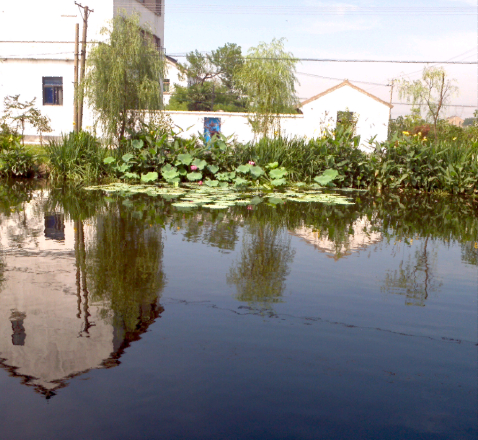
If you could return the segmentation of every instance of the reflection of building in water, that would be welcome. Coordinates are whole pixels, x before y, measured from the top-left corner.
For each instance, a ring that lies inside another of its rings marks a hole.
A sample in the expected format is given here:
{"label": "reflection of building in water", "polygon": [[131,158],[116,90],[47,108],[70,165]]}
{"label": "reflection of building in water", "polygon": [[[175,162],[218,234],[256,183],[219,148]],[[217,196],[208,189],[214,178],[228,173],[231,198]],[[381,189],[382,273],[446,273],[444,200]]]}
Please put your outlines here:
{"label": "reflection of building in water", "polygon": [[45,221],[45,228],[44,232],[45,238],[51,239],[59,241],[65,241],[65,232],[64,215],[57,213],[45,213],[44,217]]}
{"label": "reflection of building in water", "polygon": [[373,227],[367,217],[363,217],[353,222],[351,226],[344,236],[342,240],[331,240],[323,236],[320,231],[314,228],[305,226],[296,229],[290,232],[291,235],[301,238],[306,242],[336,261],[355,252],[363,250],[369,246],[382,241],[382,234],[379,232],[375,232]]}
{"label": "reflection of building in water", "polygon": [[[0,291],[0,365],[13,376],[20,377],[23,383],[50,398],[55,390],[64,387],[71,378],[95,368],[109,368],[119,364],[118,359],[126,347],[140,336],[163,310],[158,304],[145,305],[140,312],[140,323],[134,331],[126,332],[120,320],[104,320],[102,314],[109,305],[104,302],[92,303],[87,290],[81,288],[81,272],[75,257],[75,237],[74,222],[62,220],[64,239],[60,241],[49,239],[46,234],[23,238],[20,245],[8,236],[9,231],[17,231],[19,218],[0,218],[0,235],[2,239],[6,265],[5,280]],[[26,206],[21,216],[26,215],[28,225],[35,231],[41,230],[47,222],[38,206]],[[85,236],[92,235],[92,228],[85,227]],[[36,198],[30,205],[41,204],[41,198]],[[56,218],[63,218],[56,213]]]}

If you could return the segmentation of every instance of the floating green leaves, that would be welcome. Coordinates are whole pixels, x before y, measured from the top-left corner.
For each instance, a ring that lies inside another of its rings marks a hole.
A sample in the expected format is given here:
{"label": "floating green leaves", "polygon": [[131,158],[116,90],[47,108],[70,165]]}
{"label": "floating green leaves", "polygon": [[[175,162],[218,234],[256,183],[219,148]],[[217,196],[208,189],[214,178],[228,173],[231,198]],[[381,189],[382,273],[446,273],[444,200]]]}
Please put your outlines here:
{"label": "floating green leaves", "polygon": [[[257,190],[251,191],[241,186],[242,182],[249,185],[250,181],[237,177],[235,186],[228,186],[227,182],[215,180],[206,180],[203,186],[194,183],[184,184],[181,188],[172,186],[142,185],[130,185],[126,183],[117,183],[87,187],[86,190],[101,190],[108,194],[117,194],[121,196],[132,196],[136,194],[145,194],[149,196],[160,196],[165,200],[180,199],[172,203],[173,208],[184,210],[203,208],[217,210],[223,210],[233,206],[258,205],[266,201],[269,206],[280,206],[287,202],[310,203],[323,203],[333,205],[349,205],[353,203],[343,195],[335,193],[324,193],[318,190],[309,189],[305,190],[294,188],[290,188],[284,191],[262,192]],[[158,178],[157,173],[152,172],[142,176],[142,180]],[[177,171],[174,167],[167,168],[163,167],[163,171],[173,176]],[[133,206],[129,198],[122,203],[126,206]],[[188,173],[193,174],[201,175],[201,173]]]}

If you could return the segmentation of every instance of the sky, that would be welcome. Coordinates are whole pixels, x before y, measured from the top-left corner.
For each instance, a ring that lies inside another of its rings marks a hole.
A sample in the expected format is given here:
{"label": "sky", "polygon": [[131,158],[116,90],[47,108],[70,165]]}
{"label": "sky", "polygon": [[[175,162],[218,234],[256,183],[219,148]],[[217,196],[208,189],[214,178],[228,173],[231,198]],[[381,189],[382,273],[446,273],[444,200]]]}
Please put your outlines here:
{"label": "sky", "polygon": [[[478,0],[353,1],[273,0],[165,0],[165,44],[167,55],[184,55],[192,50],[211,51],[227,43],[236,43],[242,47],[243,53],[260,42],[269,42],[274,38],[286,38],[285,49],[299,58],[312,58],[441,61],[445,60],[476,62],[478,58]],[[327,62],[303,62],[297,65],[297,77],[300,83],[297,88],[299,99],[305,100],[347,79],[358,86],[388,102],[390,98],[390,88],[379,84],[389,84],[392,78],[420,79],[425,64],[345,63]],[[468,107],[447,107],[447,116],[470,117],[478,106],[478,72],[476,64],[468,65],[443,65],[450,77],[455,79],[460,93],[453,97],[449,104],[472,106]],[[395,105],[391,117],[407,114],[411,107],[403,105]],[[393,103],[401,102],[397,93],[393,94]],[[317,75],[336,79],[319,78],[309,75]],[[178,61],[186,61],[179,56]],[[457,13],[464,11],[467,15]]]}

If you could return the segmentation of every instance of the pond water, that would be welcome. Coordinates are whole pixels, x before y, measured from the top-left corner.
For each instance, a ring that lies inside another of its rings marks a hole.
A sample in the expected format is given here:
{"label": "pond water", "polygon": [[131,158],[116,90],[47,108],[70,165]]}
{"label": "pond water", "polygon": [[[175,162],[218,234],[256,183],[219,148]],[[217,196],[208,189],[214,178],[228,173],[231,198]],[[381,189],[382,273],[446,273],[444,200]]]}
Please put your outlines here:
{"label": "pond water", "polygon": [[429,196],[344,193],[352,204],[302,203],[287,199],[209,209],[184,210],[173,206],[169,197],[52,188],[45,185],[17,182],[0,186],[0,404],[2,439],[227,439],[476,439],[478,435],[478,340],[478,204],[476,200]]}

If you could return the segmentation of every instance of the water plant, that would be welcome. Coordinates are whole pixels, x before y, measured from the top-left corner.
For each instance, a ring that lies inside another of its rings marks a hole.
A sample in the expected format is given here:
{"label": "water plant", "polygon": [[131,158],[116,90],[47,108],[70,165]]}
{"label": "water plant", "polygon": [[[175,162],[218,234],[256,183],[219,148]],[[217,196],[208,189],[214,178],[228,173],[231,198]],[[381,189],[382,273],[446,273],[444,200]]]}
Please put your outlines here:
{"label": "water plant", "polygon": [[60,140],[53,140],[45,147],[50,167],[50,177],[55,180],[90,181],[97,180],[106,175],[106,165],[104,161],[107,155],[107,151],[96,137],[86,132],[76,133],[72,132],[67,135],[63,135]]}

